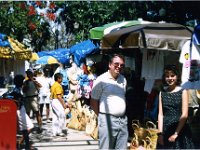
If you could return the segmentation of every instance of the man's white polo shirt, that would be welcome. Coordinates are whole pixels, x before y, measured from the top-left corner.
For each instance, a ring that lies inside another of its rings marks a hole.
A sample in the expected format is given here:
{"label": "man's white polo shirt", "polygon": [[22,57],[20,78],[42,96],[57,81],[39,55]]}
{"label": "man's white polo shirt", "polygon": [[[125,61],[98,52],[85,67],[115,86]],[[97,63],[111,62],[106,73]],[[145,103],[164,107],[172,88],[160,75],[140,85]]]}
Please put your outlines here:
{"label": "man's white polo shirt", "polygon": [[126,108],[125,95],[127,81],[123,75],[119,75],[117,79],[115,80],[108,71],[99,76],[94,82],[91,97],[96,100],[99,100],[100,102],[99,112],[116,116],[124,116]]}

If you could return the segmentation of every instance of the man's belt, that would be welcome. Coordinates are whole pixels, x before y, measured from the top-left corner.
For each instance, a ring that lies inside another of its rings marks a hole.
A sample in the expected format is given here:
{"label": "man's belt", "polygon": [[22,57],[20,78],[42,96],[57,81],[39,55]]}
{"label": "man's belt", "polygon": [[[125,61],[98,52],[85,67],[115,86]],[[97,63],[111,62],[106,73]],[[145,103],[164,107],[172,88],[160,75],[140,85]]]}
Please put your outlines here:
{"label": "man's belt", "polygon": [[99,113],[104,115],[108,115],[118,118],[124,118],[125,116],[126,115],[121,116],[117,116],[112,114],[99,112]]}

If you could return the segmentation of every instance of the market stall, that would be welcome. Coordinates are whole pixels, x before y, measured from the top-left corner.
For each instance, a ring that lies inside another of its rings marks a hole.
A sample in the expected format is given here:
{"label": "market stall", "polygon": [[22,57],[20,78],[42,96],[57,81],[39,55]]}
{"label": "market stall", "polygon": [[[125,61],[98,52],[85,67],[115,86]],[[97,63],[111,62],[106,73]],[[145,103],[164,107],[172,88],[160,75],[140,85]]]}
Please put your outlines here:
{"label": "market stall", "polygon": [[[174,23],[156,22],[158,23],[152,22],[145,22],[129,21],[132,23],[127,26],[121,24],[125,24],[128,22],[124,21],[116,25],[107,24],[103,26],[99,27],[92,28],[90,31],[90,37],[93,39],[99,39],[100,43],[100,48],[103,54],[115,53],[118,52],[122,53],[126,56],[130,56],[136,59],[131,60],[136,62],[134,63],[130,63],[130,58],[127,59],[130,64],[135,64],[135,67],[127,66],[135,70],[138,77],[139,76],[147,81],[147,79],[161,79],[163,68],[167,63],[174,63],[180,66],[179,61],[178,63],[179,56],[183,46],[186,42],[191,40],[192,34],[193,29],[179,24]],[[147,92],[151,92],[151,87],[147,87]],[[114,30],[108,30],[111,32],[106,32],[104,31],[109,28],[111,28]],[[152,86],[153,82],[152,81],[148,83]]]}
{"label": "market stall", "polygon": [[[8,78],[11,72],[15,73],[14,74],[14,75],[19,74],[25,74],[25,61],[30,59],[32,54],[32,52],[31,50],[26,48],[25,45],[24,45],[18,41],[4,34],[0,34],[0,72],[1,80],[4,80],[3,84],[7,84],[5,82],[8,82]],[[3,81],[1,81],[1,83],[3,82]]]}
{"label": "market stall", "polygon": [[[152,119],[155,123],[157,116],[146,116],[152,113],[145,114],[144,111],[148,106],[152,106],[158,109],[158,94],[161,89],[162,79],[162,73],[165,65],[170,64],[176,64],[179,70],[183,66],[179,62],[180,53],[185,43],[191,40],[193,29],[182,25],[174,23],[158,22],[151,22],[144,24],[137,24],[131,25],[127,27],[116,28],[110,32],[106,34],[101,33],[102,37],[100,39],[98,33],[96,39],[93,33],[90,37],[95,41],[98,39],[100,47],[102,54],[107,55],[114,53],[122,53],[125,57],[127,63],[125,69],[128,70],[128,74],[125,74],[128,80],[127,101],[127,113],[129,120],[129,133],[131,137],[133,133],[132,128],[132,120],[136,119],[142,122],[146,119]],[[153,115],[157,114],[156,110],[154,110]],[[94,31],[95,27],[90,33]],[[149,100],[150,104],[146,101]],[[146,117],[152,117],[150,118],[144,118]]]}
{"label": "market stall", "polygon": [[146,24],[150,24],[155,22],[145,21],[141,19],[137,19],[139,20],[131,20],[127,21],[115,22],[106,24],[98,27],[93,27],[95,28],[90,29],[89,34],[90,32],[90,39],[95,39],[100,40],[106,35],[112,32],[119,30],[123,28],[126,28],[132,26]]}

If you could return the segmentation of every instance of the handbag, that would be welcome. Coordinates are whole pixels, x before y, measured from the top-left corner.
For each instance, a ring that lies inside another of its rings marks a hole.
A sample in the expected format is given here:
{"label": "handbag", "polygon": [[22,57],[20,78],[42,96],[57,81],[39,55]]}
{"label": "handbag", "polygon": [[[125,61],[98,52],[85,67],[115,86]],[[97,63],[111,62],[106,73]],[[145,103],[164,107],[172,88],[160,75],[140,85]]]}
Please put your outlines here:
{"label": "handbag", "polygon": [[92,134],[97,125],[97,122],[95,117],[93,116],[86,116],[89,117],[85,120],[87,120],[86,123],[86,131],[85,129],[86,133],[87,134],[89,135]]}
{"label": "handbag", "polygon": [[98,126],[96,126],[92,133],[90,135],[94,140],[98,140]]}
{"label": "handbag", "polygon": [[88,106],[84,105],[83,108],[83,112],[85,113],[86,121],[86,128],[85,130],[86,134],[90,135],[93,139],[97,140],[98,138],[98,127],[97,120],[97,116],[93,110],[90,110]]}
{"label": "handbag", "polygon": [[138,137],[136,133],[135,132],[131,141],[130,148],[130,150],[136,150],[147,149],[148,147],[147,143],[145,139],[139,140]]}
{"label": "handbag", "polygon": [[146,128],[138,126],[137,124],[133,123],[132,126],[134,130],[134,132],[137,136],[139,141],[144,139],[148,136],[150,136],[150,133]]}
{"label": "handbag", "polygon": [[77,109],[76,108],[72,108],[71,111],[71,115],[72,115],[68,125],[66,126],[69,128],[81,131],[84,131],[86,126],[85,115],[85,114],[81,112]]}
{"label": "handbag", "polygon": [[140,149],[142,147],[146,149],[156,149],[158,134],[157,136],[158,130],[159,129],[157,129],[155,124],[153,122],[149,121],[148,121],[142,126],[138,120],[133,120],[132,123],[132,127],[134,131],[134,133],[130,148],[130,149],[134,150],[132,149]]}
{"label": "handbag", "polygon": [[146,127],[150,134],[149,138],[150,144],[149,142],[149,147],[152,149],[156,149],[157,142],[158,136],[159,131],[158,130],[156,126],[153,122],[149,121],[146,122]]}

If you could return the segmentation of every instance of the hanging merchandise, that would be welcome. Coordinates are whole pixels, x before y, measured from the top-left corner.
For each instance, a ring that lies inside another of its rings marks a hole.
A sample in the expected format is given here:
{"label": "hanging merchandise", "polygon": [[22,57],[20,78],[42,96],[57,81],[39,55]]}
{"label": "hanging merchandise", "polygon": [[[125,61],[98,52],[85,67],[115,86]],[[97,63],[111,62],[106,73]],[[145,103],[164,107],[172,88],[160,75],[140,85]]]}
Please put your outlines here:
{"label": "hanging merchandise", "polygon": [[187,41],[182,48],[181,54],[179,60],[183,65],[182,66],[182,87],[185,89],[200,89],[200,49],[198,40],[199,41],[200,41],[199,37],[200,31],[199,29],[200,25],[197,25],[194,30],[192,37],[192,39]]}
{"label": "hanging merchandise", "polygon": [[151,50],[143,50],[142,67],[142,72],[141,77],[144,78],[145,78],[145,84],[144,91],[151,93],[151,91],[153,87],[154,83],[156,79],[162,79],[162,75],[164,64],[164,53],[163,51]]}

